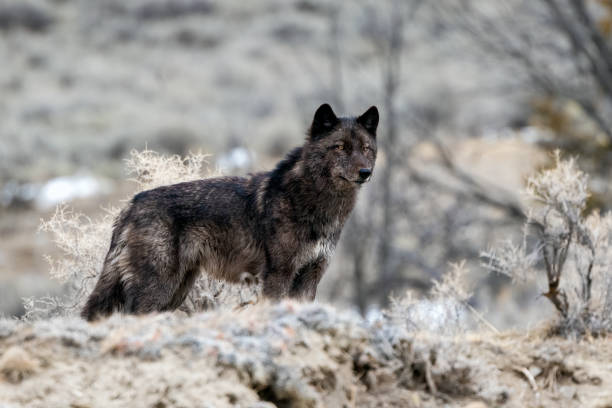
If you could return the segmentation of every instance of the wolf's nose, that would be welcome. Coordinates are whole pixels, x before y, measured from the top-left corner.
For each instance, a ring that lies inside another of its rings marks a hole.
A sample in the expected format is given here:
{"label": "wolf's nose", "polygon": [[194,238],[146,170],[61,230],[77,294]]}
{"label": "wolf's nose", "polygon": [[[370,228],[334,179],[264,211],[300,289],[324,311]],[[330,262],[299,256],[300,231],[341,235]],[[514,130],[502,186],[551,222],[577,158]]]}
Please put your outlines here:
{"label": "wolf's nose", "polygon": [[359,170],[359,176],[361,180],[365,180],[372,174],[372,170],[371,169],[363,168]]}

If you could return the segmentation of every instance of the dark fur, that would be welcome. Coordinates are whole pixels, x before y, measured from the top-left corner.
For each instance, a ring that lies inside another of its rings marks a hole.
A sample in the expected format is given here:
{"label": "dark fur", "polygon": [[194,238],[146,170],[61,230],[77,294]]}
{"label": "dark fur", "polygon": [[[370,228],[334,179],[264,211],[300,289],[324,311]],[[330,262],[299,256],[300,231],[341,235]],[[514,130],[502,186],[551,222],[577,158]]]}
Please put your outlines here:
{"label": "dark fur", "polygon": [[337,118],[329,105],[324,104],[316,112],[305,144],[291,152],[273,171],[254,174],[247,177],[224,177],[207,179],[161,187],[137,194],[116,220],[109,249],[100,278],[82,311],[82,316],[89,321],[119,310],[129,313],[142,313],[175,309],[181,305],[202,268],[214,277],[236,283],[246,273],[262,277],[264,296],[274,299],[293,297],[314,299],[318,283],[324,273],[343,226],[353,207],[360,184],[368,179],[367,170],[373,170],[376,156],[376,130],[378,122],[378,111],[374,106],[358,118]]}

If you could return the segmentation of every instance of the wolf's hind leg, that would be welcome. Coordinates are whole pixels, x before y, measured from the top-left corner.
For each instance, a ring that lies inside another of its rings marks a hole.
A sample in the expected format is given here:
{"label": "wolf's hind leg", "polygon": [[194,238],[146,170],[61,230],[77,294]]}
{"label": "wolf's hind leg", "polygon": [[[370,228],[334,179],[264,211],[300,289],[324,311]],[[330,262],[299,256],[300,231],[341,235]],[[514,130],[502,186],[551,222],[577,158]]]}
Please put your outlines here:
{"label": "wolf's hind leg", "polygon": [[181,286],[181,276],[177,273],[179,269],[179,260],[177,256],[177,241],[172,236],[167,229],[162,226],[155,231],[146,230],[134,232],[129,248],[131,272],[122,276],[122,280],[125,296],[125,313],[142,314],[157,311],[167,310],[176,290]]}
{"label": "wolf's hind leg", "polygon": [[200,273],[200,266],[203,258],[202,249],[202,242],[207,241],[204,237],[188,233],[186,233],[178,239],[176,251],[178,258],[177,272],[180,282],[175,288],[166,310],[173,310],[181,306],[195,282]]}
{"label": "wolf's hind leg", "polygon": [[200,273],[199,267],[195,267],[186,271],[178,288],[174,293],[172,298],[170,302],[165,310],[174,310],[178,308],[182,305]]}
{"label": "wolf's hind leg", "polygon": [[150,263],[145,267],[139,267],[142,279],[130,281],[125,287],[124,291],[126,300],[125,305],[125,313],[143,314],[158,311],[167,310],[168,305],[170,304],[176,288],[180,285],[180,281],[174,270],[173,266],[165,270],[162,265],[154,265]]}
{"label": "wolf's hind leg", "polygon": [[139,255],[130,257],[137,276],[127,279],[124,284],[126,296],[125,309],[127,313],[142,314],[157,311],[173,310],[179,307],[183,302],[199,273],[199,267],[202,254],[198,238],[184,234],[180,236],[171,234],[162,227],[157,231],[149,233],[138,240],[134,247],[130,249],[130,254]]}

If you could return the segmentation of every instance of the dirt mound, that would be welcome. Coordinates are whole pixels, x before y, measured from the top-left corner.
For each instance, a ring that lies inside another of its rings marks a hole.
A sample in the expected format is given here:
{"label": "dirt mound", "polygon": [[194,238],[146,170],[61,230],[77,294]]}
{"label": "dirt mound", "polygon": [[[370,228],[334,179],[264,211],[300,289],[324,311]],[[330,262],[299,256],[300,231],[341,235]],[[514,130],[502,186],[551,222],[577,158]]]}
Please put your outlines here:
{"label": "dirt mound", "polygon": [[450,406],[561,406],[602,407],[612,405],[612,344],[604,339],[576,342],[533,334],[529,337],[508,334],[499,336],[477,335],[442,336],[429,333],[415,333],[384,319],[374,322],[366,322],[356,314],[321,305],[286,302],[276,305],[259,305],[240,311],[215,311],[191,316],[164,314],[139,317],[119,316],[91,325],[79,319],[59,318],[27,324],[5,319],[0,325],[0,406],[48,407],[53,406],[103,407],[124,406],[172,407],[176,406],[309,407],[399,406],[405,407]]}

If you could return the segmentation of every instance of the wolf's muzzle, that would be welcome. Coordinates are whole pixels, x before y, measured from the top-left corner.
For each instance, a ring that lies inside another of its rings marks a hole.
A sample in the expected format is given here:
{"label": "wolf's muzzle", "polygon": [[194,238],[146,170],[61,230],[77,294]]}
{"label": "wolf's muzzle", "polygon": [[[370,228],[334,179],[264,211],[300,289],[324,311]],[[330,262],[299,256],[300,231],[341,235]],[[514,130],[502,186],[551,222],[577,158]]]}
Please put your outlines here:
{"label": "wolf's muzzle", "polygon": [[364,182],[371,176],[372,172],[372,170],[367,168],[363,168],[359,170],[359,182],[363,183]]}

